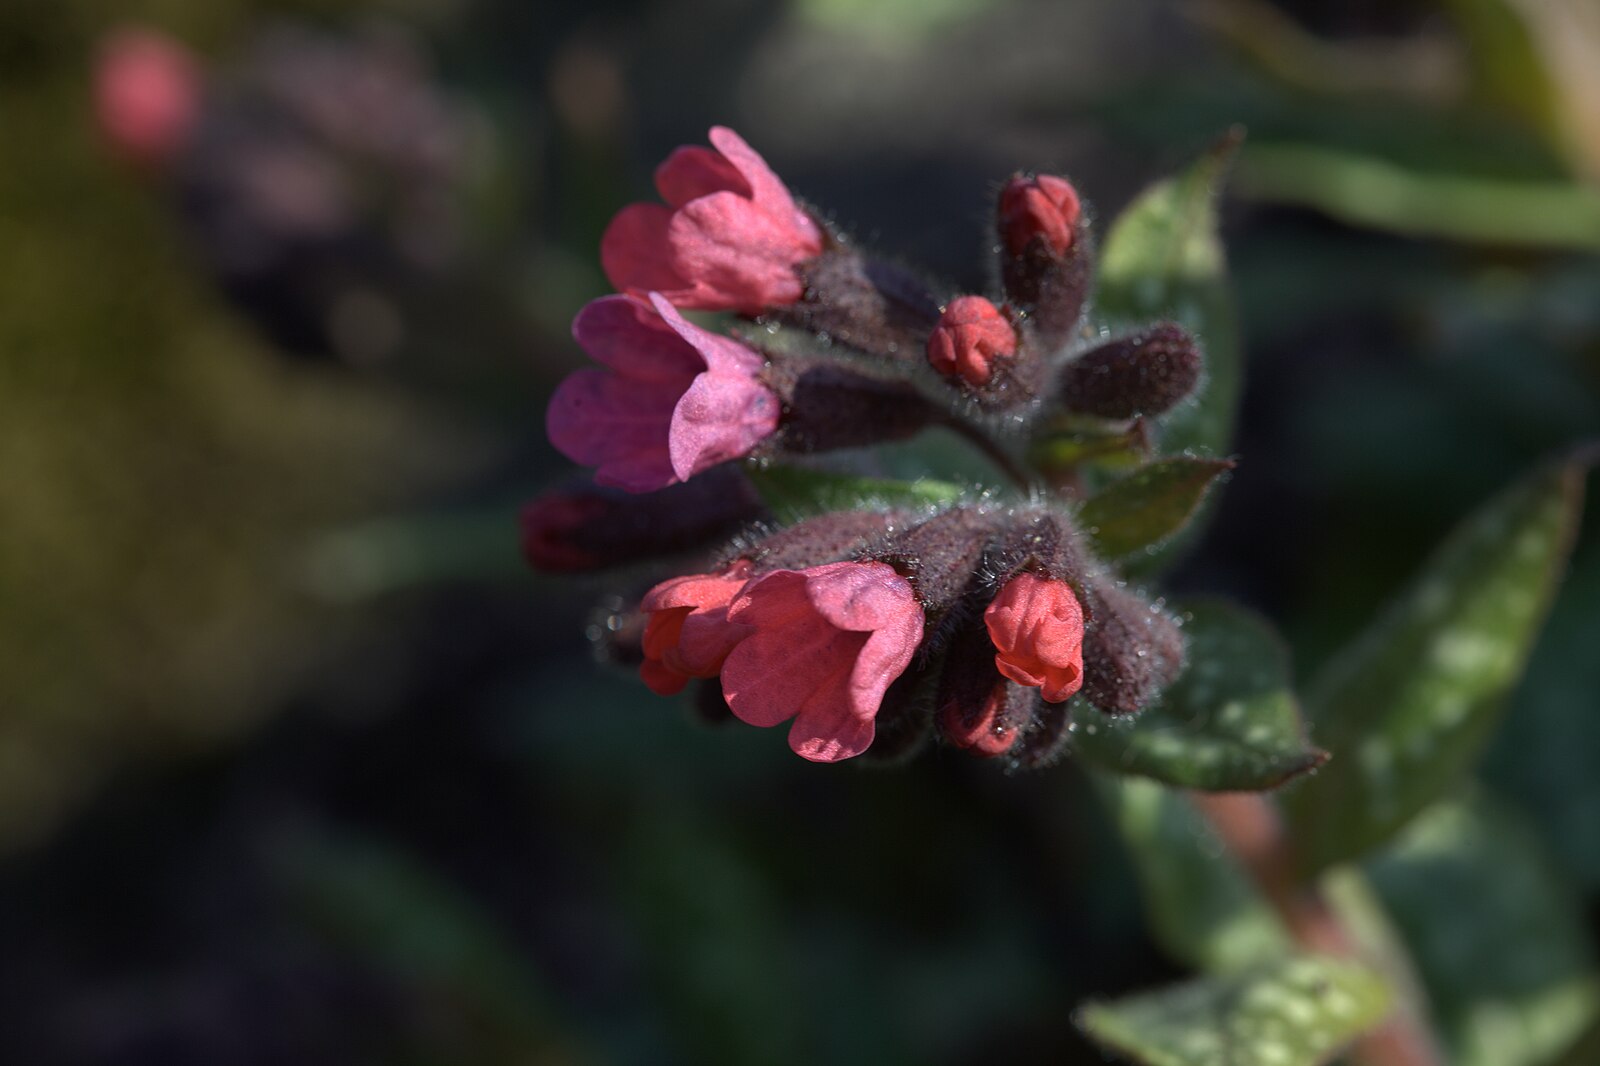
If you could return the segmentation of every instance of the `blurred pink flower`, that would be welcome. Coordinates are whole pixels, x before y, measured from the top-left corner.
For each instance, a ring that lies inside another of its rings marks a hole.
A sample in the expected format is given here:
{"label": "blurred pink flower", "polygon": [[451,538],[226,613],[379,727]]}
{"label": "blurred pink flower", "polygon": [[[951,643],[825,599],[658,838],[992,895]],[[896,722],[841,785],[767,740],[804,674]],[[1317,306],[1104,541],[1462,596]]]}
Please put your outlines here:
{"label": "blurred pink flower", "polygon": [[157,166],[169,160],[186,142],[198,118],[201,78],[192,55],[177,41],[153,29],[132,27],[115,30],[102,41],[93,71],[93,99],[96,119],[111,145],[129,159],[144,166]]}
{"label": "blurred pink flower", "polygon": [[996,362],[1015,356],[1018,342],[1016,331],[1005,314],[990,301],[980,296],[961,296],[949,302],[927,342],[927,356],[931,365],[943,376],[962,380],[975,387],[987,385],[993,377]]}
{"label": "blurred pink flower", "polygon": [[888,686],[906,670],[923,637],[924,614],[908,581],[886,563],[838,562],[801,570],[777,570],[752,580],[728,607],[728,620],[753,629],[729,654],[721,670],[724,696],[735,716],[750,724],[767,728],[794,718],[788,741],[794,752],[811,761],[834,762],[865,752],[875,736],[875,719]]}
{"label": "blurred pink flower", "polygon": [[996,650],[996,666],[1000,673],[1023,686],[1040,688],[1045,701],[1062,703],[1076,693],[1083,683],[1083,660],[1084,612],[1071,586],[1064,581],[1023,572],[1009,580],[984,613],[984,621]]}
{"label": "blurred pink flower", "polygon": [[558,387],[548,408],[547,427],[553,445],[577,463],[597,466],[596,481],[634,492],[647,492],[681,481],[718,464],[745,455],[776,430],[780,409],[778,398],[758,380],[764,358],[743,344],[688,324],[661,294],[649,293],[649,302],[630,296],[603,296],[584,307],[573,322],[573,336],[591,356],[609,368],[576,370]]}
{"label": "blurred pink flower", "polygon": [[655,586],[644,598],[640,608],[650,615],[643,636],[644,661],[640,668],[641,677],[652,691],[663,696],[680,692],[690,678],[715,678],[732,648],[752,631],[748,626],[728,621],[728,604],[745,585],[749,575],[749,563],[742,560],[721,573],[689,575],[670,579]]}
{"label": "blurred pink flower", "polygon": [[805,290],[794,266],[818,255],[822,247],[821,231],[763,159],[729,128],[714,127],[708,136],[715,150],[697,146],[678,147],[657,169],[654,180],[665,204],[637,203],[622,209],[602,237],[601,255],[606,274],[617,290],[637,294],[657,290],[679,307],[760,313],[764,308],[794,304]]}

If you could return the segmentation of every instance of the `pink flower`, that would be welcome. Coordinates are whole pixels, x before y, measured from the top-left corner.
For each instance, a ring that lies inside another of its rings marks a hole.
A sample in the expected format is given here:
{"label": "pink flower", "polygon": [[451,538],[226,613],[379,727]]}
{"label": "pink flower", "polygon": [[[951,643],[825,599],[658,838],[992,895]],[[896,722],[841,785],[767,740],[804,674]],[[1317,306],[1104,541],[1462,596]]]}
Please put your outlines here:
{"label": "pink flower", "polygon": [[1018,342],[1016,331],[1005,314],[990,301],[980,296],[961,296],[949,302],[927,342],[927,357],[933,368],[946,377],[959,379],[975,387],[986,385],[992,379],[996,362],[1014,357]]}
{"label": "pink flower", "polygon": [[547,429],[554,446],[577,463],[597,466],[596,481],[634,492],[650,491],[681,481],[718,464],[745,455],[776,430],[780,409],[778,398],[757,379],[765,363],[761,355],[736,341],[707,332],[685,321],[660,294],[650,293],[649,302],[625,296],[603,297],[583,307],[573,323],[573,335],[582,347],[610,370],[586,369],[573,372],[557,389],[548,408]]}
{"label": "pink flower", "polygon": [[200,78],[191,55],[178,42],[154,30],[128,27],[114,32],[102,43],[93,74],[94,114],[111,145],[132,161],[144,165],[158,165],[169,159],[186,141],[195,124],[199,107]]}
{"label": "pink flower", "polygon": [[641,677],[652,691],[660,695],[672,695],[682,690],[690,678],[715,678],[731,650],[751,632],[750,627],[728,621],[728,604],[748,581],[749,563],[742,560],[722,573],[692,575],[670,579],[655,586],[642,600],[641,609],[650,614],[643,636],[644,661],[640,668]]}
{"label": "pink flower", "polygon": [[794,268],[822,251],[822,233],[763,159],[729,128],[714,127],[708,136],[715,150],[694,146],[679,147],[657,169],[654,180],[666,205],[643,203],[627,206],[615,217],[602,238],[601,253],[605,273],[618,290],[635,294],[658,290],[679,307],[760,313],[765,308],[793,304],[801,298],[804,287]]}
{"label": "pink flower", "polygon": [[752,580],[728,607],[728,620],[753,629],[729,654],[721,670],[724,695],[733,714],[749,724],[766,728],[794,718],[788,741],[796,753],[812,761],[833,762],[860,754],[873,742],[876,716],[888,686],[906,670],[923,637],[924,614],[908,581],[883,562],[837,562],[801,570],[777,570]]}
{"label": "pink flower", "polygon": [[1084,613],[1076,596],[1068,583],[1031,573],[1021,573],[1009,580],[985,612],[984,618],[991,640],[997,649],[996,666],[1000,673],[1021,685],[1041,689],[1044,700],[1062,703],[1079,690],[1083,681],[1083,659]]}
{"label": "pink flower", "polygon": [[1064,255],[1073,243],[1075,229],[1081,214],[1080,200],[1073,186],[1063,178],[1049,175],[1040,175],[1031,179],[1018,175],[1012,178],[1002,190],[999,200],[999,229],[1010,255],[1021,255],[1035,236],[1042,236],[1056,256]]}

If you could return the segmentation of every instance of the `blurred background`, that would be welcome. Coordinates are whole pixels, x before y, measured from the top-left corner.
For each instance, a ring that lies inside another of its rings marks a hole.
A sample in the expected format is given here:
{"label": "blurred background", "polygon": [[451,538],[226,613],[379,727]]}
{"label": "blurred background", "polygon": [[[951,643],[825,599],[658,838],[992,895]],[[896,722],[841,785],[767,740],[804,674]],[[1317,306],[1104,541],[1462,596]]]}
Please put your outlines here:
{"label": "blurred background", "polygon": [[[606,289],[595,247],[612,211],[649,193],[653,164],[717,122],[735,126],[799,193],[881,250],[976,289],[993,190],[1015,168],[1070,174],[1102,220],[1236,123],[1249,131],[1226,206],[1226,234],[1248,360],[1237,475],[1173,587],[1241,598],[1283,626],[1303,678],[1364,623],[1458,517],[1546,454],[1600,433],[1600,8],[1587,0],[1117,0],[584,0],[7,0],[0,8],[0,731],[0,1056],[35,1064],[1101,1062],[1071,1031],[1070,1005],[1177,975],[1144,930],[1128,859],[1074,766],[1014,777],[941,750],[902,768],[816,767],[790,756],[780,730],[714,729],[593,660],[585,633],[594,605],[648,581],[538,579],[518,559],[517,506],[571,473],[542,437],[544,401],[581,356],[565,333],[573,312]],[[1600,924],[1600,536],[1587,521],[1568,580],[1485,769]]]}

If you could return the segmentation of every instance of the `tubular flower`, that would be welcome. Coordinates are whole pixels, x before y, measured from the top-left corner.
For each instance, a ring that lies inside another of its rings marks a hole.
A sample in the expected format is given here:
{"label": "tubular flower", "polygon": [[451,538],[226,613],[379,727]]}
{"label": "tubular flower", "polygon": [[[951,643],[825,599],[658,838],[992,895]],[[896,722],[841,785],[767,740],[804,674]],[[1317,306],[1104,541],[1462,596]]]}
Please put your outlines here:
{"label": "tubular flower", "polygon": [[923,637],[924,615],[909,582],[886,563],[837,562],[800,570],[776,570],[751,581],[729,606],[727,620],[752,628],[727,657],[721,671],[724,695],[735,716],[754,726],[771,727],[793,718],[789,746],[806,760],[831,763],[860,754],[873,742],[876,718],[886,690],[908,667]]}
{"label": "tubular flower", "polygon": [[950,301],[926,343],[928,360],[935,370],[945,377],[959,379],[974,387],[986,386],[994,376],[996,363],[1014,357],[1019,337],[1005,314],[990,301],[980,296],[963,296]]}
{"label": "tubular flower", "polygon": [[1084,612],[1074,592],[1066,582],[1031,573],[1020,573],[1007,582],[985,612],[984,621],[996,650],[995,664],[1000,673],[1023,686],[1039,688],[1044,699],[1054,703],[1065,701],[1078,691],[1083,682]]}
{"label": "tubular flower", "polygon": [[792,305],[801,299],[805,288],[794,267],[820,254],[823,244],[822,232],[763,159],[729,128],[714,127],[708,136],[715,150],[697,146],[678,147],[655,171],[656,186],[665,204],[636,203],[621,210],[602,237],[601,258],[607,276],[618,290],[638,295],[657,290],[679,307],[760,313],[765,308]]}
{"label": "tubular flower", "polygon": [[687,575],[657,584],[642,600],[641,609],[649,615],[642,638],[644,660],[640,667],[640,676],[651,690],[660,695],[673,695],[683,689],[690,678],[715,678],[731,650],[752,631],[748,626],[728,621],[728,605],[749,580],[749,564],[743,560],[722,573]]}
{"label": "tubular flower", "polygon": [[998,214],[999,230],[1009,253],[1014,256],[1024,253],[1035,236],[1042,237],[1056,256],[1064,255],[1073,244],[1075,228],[1081,215],[1081,204],[1075,188],[1065,179],[1050,175],[1040,175],[1031,179],[1018,175],[1009,180],[1000,195]]}
{"label": "tubular flower", "polygon": [[559,386],[550,403],[546,424],[552,444],[575,462],[597,466],[596,481],[632,492],[646,492],[685,480],[713,466],[746,454],[776,430],[780,411],[779,399],[757,379],[765,363],[761,355],[736,341],[707,332],[685,321],[661,294],[650,293],[649,302],[625,296],[604,297],[588,304],[573,321],[573,336],[589,354],[609,368],[577,370]]}

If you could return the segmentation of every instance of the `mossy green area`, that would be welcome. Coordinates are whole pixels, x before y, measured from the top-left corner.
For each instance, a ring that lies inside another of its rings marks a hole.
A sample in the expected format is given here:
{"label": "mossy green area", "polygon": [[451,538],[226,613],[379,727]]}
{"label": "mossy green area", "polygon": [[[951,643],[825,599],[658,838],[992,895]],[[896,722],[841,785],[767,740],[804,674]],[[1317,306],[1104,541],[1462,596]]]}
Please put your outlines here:
{"label": "mossy green area", "polygon": [[316,531],[413,498],[469,461],[468,439],[407,390],[343,368],[287,360],[258,341],[198,273],[157,184],[114,158],[99,139],[91,118],[88,74],[97,36],[116,21],[150,17],[200,42],[224,38],[252,4],[61,4],[23,2],[0,10],[0,106],[7,147],[0,185],[0,635],[0,847],[48,828],[66,803],[110,768],[142,755],[228,739],[263,712],[339,640],[350,615],[318,603],[296,579],[297,558]]}

